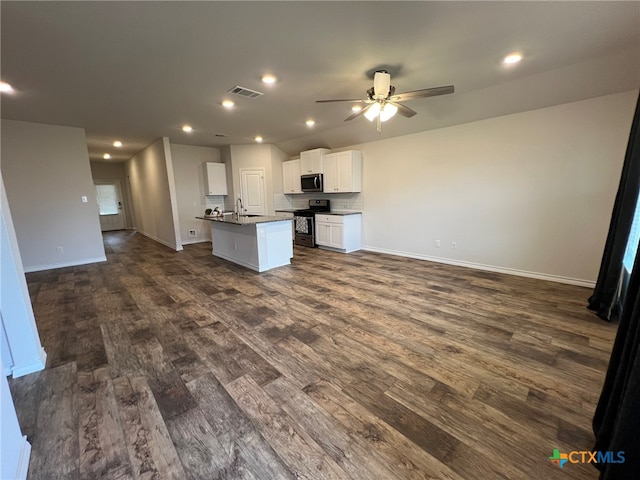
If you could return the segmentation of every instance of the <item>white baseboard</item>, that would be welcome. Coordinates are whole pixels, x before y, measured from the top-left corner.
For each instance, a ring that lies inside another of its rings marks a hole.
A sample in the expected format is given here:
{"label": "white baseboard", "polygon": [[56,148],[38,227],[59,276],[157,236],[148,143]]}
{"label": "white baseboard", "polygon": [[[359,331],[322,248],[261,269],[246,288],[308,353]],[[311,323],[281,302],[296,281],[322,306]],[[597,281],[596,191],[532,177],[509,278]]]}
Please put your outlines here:
{"label": "white baseboard", "polygon": [[153,240],[175,251],[181,251],[183,250],[182,245],[179,246],[173,245],[166,241],[155,236],[138,229],[137,232],[152,240]]}
{"label": "white baseboard", "polygon": [[51,264],[31,266],[24,266],[24,272],[27,273],[47,270],[70,267],[103,262],[107,261],[106,256],[84,259],[71,262],[67,262]]}
{"label": "white baseboard", "polygon": [[43,347],[40,347],[38,354],[38,358],[30,362],[21,364],[14,364],[11,369],[11,375],[16,378],[32,373],[45,369],[47,355]]}
{"label": "white baseboard", "polygon": [[480,264],[476,263],[417,254],[374,247],[369,247],[363,246],[362,250],[393,255],[451,265],[481,270],[543,280],[566,284],[593,288],[595,285],[595,281],[574,278],[527,271],[503,267]]}
{"label": "white baseboard", "polygon": [[18,480],[26,480],[28,471],[31,449],[31,444],[27,441],[27,437],[23,435],[22,440],[22,444],[18,461],[17,469],[15,479]]}
{"label": "white baseboard", "polygon": [[186,241],[182,241],[182,245],[188,245],[202,243],[211,243],[211,240],[209,239],[195,239],[197,240]]}

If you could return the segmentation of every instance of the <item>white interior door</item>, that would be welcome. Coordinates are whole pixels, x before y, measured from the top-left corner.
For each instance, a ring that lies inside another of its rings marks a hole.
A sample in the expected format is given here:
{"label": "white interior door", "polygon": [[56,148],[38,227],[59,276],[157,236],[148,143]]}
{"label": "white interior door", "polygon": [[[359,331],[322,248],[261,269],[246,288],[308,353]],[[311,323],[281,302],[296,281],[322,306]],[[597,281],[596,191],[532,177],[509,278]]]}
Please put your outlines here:
{"label": "white interior door", "polygon": [[242,214],[265,215],[266,211],[265,176],[264,169],[240,169],[241,187],[241,197],[243,205],[243,210]]}
{"label": "white interior door", "polygon": [[121,230],[125,228],[125,222],[120,185],[118,180],[101,180],[95,181],[96,195],[99,208],[101,231]]}

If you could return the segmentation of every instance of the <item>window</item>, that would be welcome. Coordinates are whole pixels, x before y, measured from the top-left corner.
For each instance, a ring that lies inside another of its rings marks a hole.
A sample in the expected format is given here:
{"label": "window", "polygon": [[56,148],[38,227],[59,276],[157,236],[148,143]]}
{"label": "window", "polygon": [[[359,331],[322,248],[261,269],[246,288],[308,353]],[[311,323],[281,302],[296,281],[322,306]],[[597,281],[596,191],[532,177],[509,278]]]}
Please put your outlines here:
{"label": "window", "polygon": [[96,185],[96,193],[99,210],[100,215],[113,215],[118,214],[118,197],[115,185],[111,184],[106,184],[102,185]]}

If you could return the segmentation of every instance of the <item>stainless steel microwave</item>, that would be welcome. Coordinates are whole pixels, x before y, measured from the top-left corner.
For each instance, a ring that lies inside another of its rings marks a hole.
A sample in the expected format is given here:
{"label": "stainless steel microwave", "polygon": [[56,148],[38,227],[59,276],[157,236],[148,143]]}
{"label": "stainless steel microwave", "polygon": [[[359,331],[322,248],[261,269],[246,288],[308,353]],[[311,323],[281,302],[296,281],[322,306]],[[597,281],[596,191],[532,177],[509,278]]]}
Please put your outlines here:
{"label": "stainless steel microwave", "polygon": [[304,192],[323,192],[323,174],[310,174],[306,175],[301,175],[301,190]]}

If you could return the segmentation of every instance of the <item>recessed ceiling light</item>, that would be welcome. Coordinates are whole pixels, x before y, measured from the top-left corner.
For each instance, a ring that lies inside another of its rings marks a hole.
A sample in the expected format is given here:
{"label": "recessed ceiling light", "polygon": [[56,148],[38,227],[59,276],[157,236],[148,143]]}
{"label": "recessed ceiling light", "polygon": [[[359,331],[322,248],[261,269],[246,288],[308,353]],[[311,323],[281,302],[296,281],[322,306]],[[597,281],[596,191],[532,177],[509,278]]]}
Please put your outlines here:
{"label": "recessed ceiling light", "polygon": [[259,143],[262,143],[263,141],[263,137],[258,135],[259,136],[254,137],[254,140]]}
{"label": "recessed ceiling light", "polygon": [[230,108],[234,107],[235,103],[231,100],[230,100],[227,99],[222,101],[222,106],[226,108]]}
{"label": "recessed ceiling light", "polygon": [[307,121],[305,122],[308,127],[313,127],[315,124],[315,120],[311,119],[307,119],[309,120],[305,120]]}
{"label": "recessed ceiling light", "polygon": [[268,84],[274,84],[276,81],[277,80],[275,76],[271,74],[264,74],[261,79],[263,83]]}
{"label": "recessed ceiling light", "polygon": [[5,82],[0,82],[0,92],[6,93],[13,92],[13,87],[12,89],[11,85]]}
{"label": "recessed ceiling light", "polygon": [[522,54],[515,52],[508,55],[503,59],[503,63],[506,64],[510,65],[511,64],[515,64],[521,61],[522,59]]}
{"label": "recessed ceiling light", "polygon": [[105,153],[103,156],[104,159],[110,159],[111,157],[112,156],[108,153]]}
{"label": "recessed ceiling light", "polygon": [[354,112],[358,112],[362,110],[362,107],[359,105],[355,105],[350,109]]}
{"label": "recessed ceiling light", "polygon": [[194,129],[189,125],[184,125],[182,128],[183,131],[188,133],[192,131]]}
{"label": "recessed ceiling light", "polygon": [[122,147],[122,142],[118,140],[117,140],[113,142],[113,146],[116,147]]}

